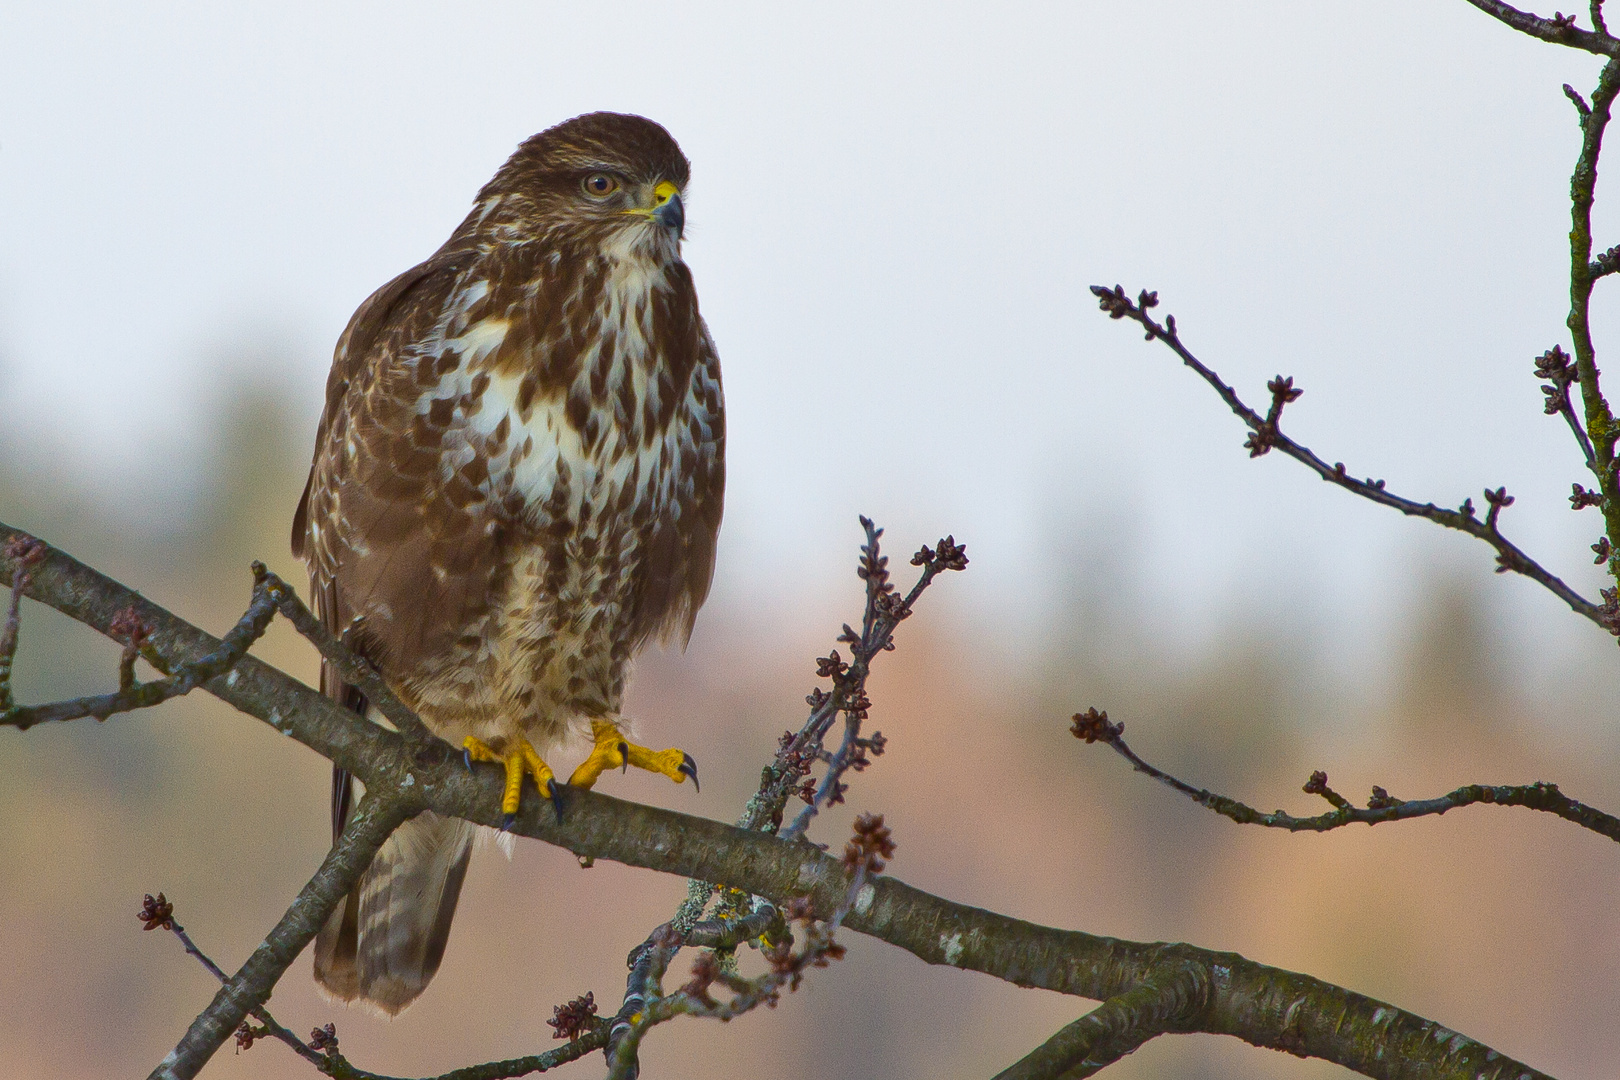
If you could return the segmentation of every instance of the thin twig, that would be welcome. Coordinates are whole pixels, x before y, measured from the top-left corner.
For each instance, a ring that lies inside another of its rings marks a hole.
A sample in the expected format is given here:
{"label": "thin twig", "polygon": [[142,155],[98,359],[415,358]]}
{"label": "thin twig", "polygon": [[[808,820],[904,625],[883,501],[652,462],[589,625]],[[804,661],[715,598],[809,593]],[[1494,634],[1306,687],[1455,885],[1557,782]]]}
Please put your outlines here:
{"label": "thin twig", "polygon": [[267,590],[281,612],[305,638],[309,640],[345,681],[357,687],[407,740],[420,745],[429,745],[440,741],[414,712],[400,701],[373,666],[333,635],[299,598],[293,588],[258,562],[253,563],[255,574],[263,574]]}
{"label": "thin twig", "polygon": [[684,935],[685,946],[722,950],[734,949],[743,943],[757,939],[782,925],[782,916],[772,904],[763,903],[757,911],[731,919],[713,919],[700,922]]}
{"label": "thin twig", "polygon": [[[90,696],[27,707],[17,707],[0,714],[0,723],[24,730],[38,723],[93,717],[103,720],[112,715],[151,707],[188,693],[207,682],[232,670],[264,632],[276,613],[276,605],[260,581],[255,586],[250,605],[234,627],[226,633],[219,648],[193,661],[177,665],[166,678],[144,683],[134,683],[133,660],[145,631],[137,627],[125,631],[131,635],[120,663],[119,680],[122,688],[114,693]],[[124,621],[127,627],[134,620],[132,615]]]}
{"label": "thin twig", "polygon": [[[607,1080],[634,1080],[638,1073],[637,1054],[641,1040],[652,1027],[682,1015],[729,1021],[766,1004],[774,1008],[783,989],[796,990],[807,968],[824,967],[845,954],[833,936],[864,895],[870,901],[868,880],[884,868],[883,859],[893,855],[894,845],[880,815],[864,815],[857,821],[855,836],[846,849],[844,862],[850,881],[838,906],[819,924],[809,901],[794,902],[792,916],[804,924],[805,946],[795,953],[789,940],[765,952],[772,970],[754,979],[746,979],[727,969],[712,951],[701,954],[694,965],[691,980],[673,994],[661,995],[656,991],[668,965],[682,943],[681,936],[665,925],[638,954],[632,954],[632,973],[624,1007],[614,1021]],[[719,1002],[709,992],[717,983],[733,993],[729,1000]]]}
{"label": "thin twig", "polygon": [[5,555],[12,563],[9,603],[3,629],[0,629],[0,718],[9,715],[15,707],[10,682],[15,654],[20,640],[20,604],[30,580],[30,569],[45,557],[47,549],[42,542],[28,535],[19,533],[11,537],[5,548]]}
{"label": "thin twig", "polygon": [[818,662],[820,674],[833,680],[834,691],[818,700],[819,689],[811,695],[814,711],[808,739],[817,750],[838,712],[845,714],[845,731],[838,750],[832,754],[819,787],[789,827],[779,834],[787,841],[801,838],[820,808],[841,802],[847,786],[841,780],[849,768],[864,769],[869,762],[865,754],[881,755],[885,744],[880,732],[868,740],[861,737],[861,725],[871,705],[864,688],[875,656],[894,648],[893,635],[899,623],[911,615],[916,602],[940,572],[964,570],[968,564],[964,546],[956,544],[952,535],[941,539],[936,547],[923,546],[912,558],[912,565],[922,568],[918,578],[907,594],[899,594],[888,580],[887,557],[880,554],[879,542],[883,531],[863,516],[860,521],[867,534],[858,573],[868,587],[860,634],[846,625],[839,640],[850,645],[853,660],[845,665],[836,650]]}
{"label": "thin twig", "polygon": [[[330,1025],[319,1033],[319,1048],[304,1041],[279,1022],[262,1005],[249,1012],[261,1024],[256,1028],[244,1022],[235,1035],[239,1051],[249,1049],[259,1038],[276,1038],[323,1074],[342,1080],[403,1080],[356,1067],[339,1052],[337,1036]],[[546,1053],[465,1067],[424,1080],[505,1080],[544,1071],[573,1060],[601,1047],[606,1041],[606,1022],[598,1022],[572,1038],[569,1044]],[[228,983],[229,977],[194,941],[173,916],[173,905],[161,892],[155,897],[147,894],[140,915],[147,930],[159,928],[170,930],[194,958],[222,984]]]}
{"label": "thin twig", "polygon": [[[1129,318],[1144,326],[1148,340],[1161,340],[1216,391],[1234,413],[1253,431],[1245,445],[1255,457],[1274,448],[1306,465],[1323,479],[1363,498],[1468,534],[1488,543],[1497,553],[1497,572],[1516,572],[1541,584],[1577,613],[1613,632],[1603,607],[1589,601],[1503,536],[1497,526],[1497,514],[1493,511],[1483,520],[1476,516],[1471,498],[1455,511],[1401,497],[1388,490],[1382,479],[1359,479],[1348,474],[1342,462],[1330,465],[1313,451],[1279,431],[1275,419],[1270,421],[1248,406],[1230,386],[1186,348],[1179,337],[1173,315],[1160,324],[1147,311],[1158,304],[1157,293],[1144,290],[1134,302],[1119,285],[1115,287],[1092,286],[1102,308],[1114,319]],[[1487,490],[1487,501],[1506,492]],[[1490,508],[1498,512],[1502,504]]]}
{"label": "thin twig", "polygon": [[[585,1056],[603,1047],[607,1037],[605,1022],[599,1021],[586,1033],[545,1053],[463,1067],[419,1080],[503,1080],[547,1071]],[[323,1058],[322,1072],[339,1080],[417,1080],[376,1073],[355,1067],[340,1054],[334,1041]]]}
{"label": "thin twig", "polygon": [[[857,634],[847,623],[837,641],[851,646],[852,662],[844,662],[836,649],[817,661],[820,675],[833,678],[833,693],[815,689],[807,699],[812,711],[798,733],[785,732],[773,762],[762,771],[760,784],[737,823],[740,828],[778,833],[788,797],[798,793],[808,805],[781,838],[800,839],[819,806],[840,802],[848,786],[841,779],[850,768],[860,771],[871,763],[867,755],[881,756],[887,742],[879,731],[862,738],[861,725],[871,707],[864,686],[876,655],[894,649],[893,632],[939,573],[966,568],[965,548],[948,535],[934,547],[923,546],[910,561],[923,569],[910,591],[902,596],[895,591],[880,545],[883,530],[863,515],[860,520],[865,536],[857,571],[866,586],[861,631]],[[626,1076],[632,1076],[638,1035],[628,1044],[622,1042],[631,1031],[630,1018],[639,1014],[662,972],[684,945],[706,946],[725,954],[743,942],[760,936],[781,920],[775,909],[756,897],[757,909],[734,920],[721,920],[727,940],[712,946],[703,939],[705,924],[697,922],[715,890],[708,882],[690,881],[688,896],[669,922],[655,929],[629,956],[626,992],[612,1025],[607,1058]],[[827,753],[823,740],[841,712],[846,718],[844,734],[837,752]],[[827,761],[827,769],[819,785],[804,779],[818,761]]]}
{"label": "thin twig", "polygon": [[[1578,373],[1571,357],[1556,345],[1535,359],[1534,374],[1545,381],[1541,388],[1544,396],[1544,413],[1548,415],[1562,415],[1578,444],[1587,468],[1598,478],[1600,491],[1603,474],[1592,443],[1575,412],[1568,388],[1577,381]],[[1601,505],[1603,500],[1599,499],[1591,505]]]}
{"label": "thin twig", "polygon": [[633,1080],[639,1073],[639,1044],[644,1034],[653,1023],[648,1006],[650,1002],[658,1002],[661,997],[658,987],[665,971],[682,944],[681,935],[668,924],[664,924],[631,954],[626,989],[620,1008],[612,1020],[605,1054],[608,1065],[607,1080]]}
{"label": "thin twig", "polygon": [[1593,259],[1588,268],[1588,277],[1594,282],[1599,279],[1620,271],[1620,244],[1607,249]]}
{"label": "thin twig", "polygon": [[346,895],[370,863],[377,850],[400,823],[420,809],[391,794],[386,797],[369,789],[320,867],[263,942],[195,1020],[177,1046],[151,1073],[149,1080],[191,1080],[225,1041],[233,1036],[251,1010],[262,1005],[286,969],[315,936],[339,901]]}
{"label": "thin twig", "polygon": [[[198,960],[200,964],[222,984],[228,983],[229,977],[210,957],[199,948],[187,932],[173,917],[174,906],[160,891],[156,896],[146,895],[138,917],[144,923],[143,930],[167,929],[180,941],[186,952]],[[250,1011],[250,1015],[261,1022],[262,1029],[244,1034],[247,1025],[237,1031],[238,1047],[246,1049],[256,1037],[273,1037],[286,1044],[302,1057],[318,1068],[322,1066],[323,1058],[289,1030],[277,1022],[265,1008],[259,1006]]]}
{"label": "thin twig", "polygon": [[1540,782],[1527,785],[1468,785],[1436,798],[1408,801],[1393,798],[1382,787],[1374,787],[1367,808],[1357,808],[1327,786],[1326,772],[1317,771],[1302,789],[1308,794],[1318,794],[1335,807],[1333,811],[1312,817],[1296,817],[1279,810],[1265,814],[1241,802],[1186,783],[1144,761],[1122,739],[1124,724],[1110,722],[1107,713],[1093,709],[1073,717],[1071,732],[1087,743],[1104,742],[1131,763],[1136,770],[1157,780],[1211,810],[1241,824],[1254,824],[1296,832],[1308,831],[1323,832],[1357,823],[1374,824],[1440,814],[1461,807],[1476,804],[1519,806],[1551,813],[1620,843],[1620,819],[1563,795],[1556,784]]}

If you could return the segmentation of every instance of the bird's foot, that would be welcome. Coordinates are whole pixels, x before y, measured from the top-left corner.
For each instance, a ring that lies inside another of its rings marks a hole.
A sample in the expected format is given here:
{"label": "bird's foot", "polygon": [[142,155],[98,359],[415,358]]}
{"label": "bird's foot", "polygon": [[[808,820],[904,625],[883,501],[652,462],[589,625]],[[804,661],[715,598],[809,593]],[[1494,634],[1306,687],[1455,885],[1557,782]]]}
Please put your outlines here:
{"label": "bird's foot", "polygon": [[679,784],[690,778],[697,789],[698,783],[696,763],[690,755],[678,749],[655,750],[629,742],[612,722],[598,720],[592,722],[595,744],[589,756],[575,770],[568,781],[572,787],[591,788],[602,772],[616,768],[626,769],[631,766],[667,776]]}
{"label": "bird's foot", "polygon": [[505,790],[502,804],[503,814],[502,831],[510,830],[520,806],[524,774],[532,776],[540,793],[551,801],[558,820],[562,819],[562,805],[559,788],[553,772],[528,741],[519,737],[508,744],[508,753],[499,754],[478,738],[470,736],[463,741],[464,754],[469,770],[474,761],[501,763],[505,771]]}

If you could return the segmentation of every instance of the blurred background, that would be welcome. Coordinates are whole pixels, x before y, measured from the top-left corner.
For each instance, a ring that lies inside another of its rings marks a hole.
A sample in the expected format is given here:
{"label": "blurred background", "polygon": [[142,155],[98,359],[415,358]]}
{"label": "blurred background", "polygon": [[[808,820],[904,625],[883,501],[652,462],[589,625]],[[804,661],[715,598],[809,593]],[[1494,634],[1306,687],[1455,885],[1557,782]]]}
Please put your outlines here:
{"label": "blurred background", "polygon": [[[1088,284],[1157,288],[1192,348],[1258,404],[1266,377],[1288,372],[1307,392],[1287,413],[1295,437],[1402,493],[1452,506],[1502,483],[1517,497],[1504,529],[1589,596],[1603,583],[1587,552],[1599,522],[1567,510],[1579,462],[1562,422],[1542,416],[1530,358],[1562,339],[1574,114],[1559,85],[1591,86],[1596,61],[1516,36],[1459,0],[1323,5],[1174,2],[1151,5],[707,6],[391,5],[21,4],[0,8],[0,520],[34,531],[218,634],[246,605],[252,557],[298,581],[286,544],[334,339],[367,293],[436,248],[513,146],[535,130],[594,107],[643,112],[669,126],[695,164],[686,252],[726,368],[731,474],[717,585],[686,654],[645,657],[629,705],[649,743],[683,745],[704,763],[701,797],[648,776],[614,777],[605,791],[724,819],[735,817],[780,731],[801,721],[816,657],[859,609],[856,514],[877,517],[898,556],[953,531],[974,563],[930,592],[871,686],[888,750],[818,837],[840,842],[849,813],[882,810],[901,845],[891,872],[920,887],[1036,921],[1141,939],[1186,940],[1317,975],[1422,1013],[1562,1077],[1610,1077],[1620,1052],[1620,854],[1610,842],[1543,814],[1480,807],[1396,827],[1296,836],[1238,827],[1174,797],[1066,732],[1071,712],[1105,707],[1149,760],[1265,809],[1320,810],[1298,787],[1315,767],[1359,802],[1373,783],[1411,799],[1472,782],[1548,781],[1611,811],[1620,806],[1615,644],[1528,581],[1494,576],[1484,547],[1331,490],[1279,454],[1249,461],[1238,422],[1169,353],[1095,311]],[[214,992],[171,937],[138,932],[140,894],[165,890],[182,922],[225,968],[239,965],[318,863],[327,843],[325,761],[201,695],[148,714],[0,735],[0,1075],[29,1079],[144,1075]],[[332,1020],[357,1065],[410,1076],[546,1048],[552,1006],[590,989],[610,1008],[623,990],[623,955],[674,908],[684,883],[529,844],[475,858],[443,971],[421,1002],[391,1023],[318,1000],[302,959],[274,996],[277,1017],[299,1032]],[[983,1077],[1005,1067],[1088,1004],[922,963],[886,945],[848,934],[849,956],[780,1004],[724,1028],[678,1021],[648,1039],[646,1077]],[[25,702],[107,689],[115,678],[115,646],[30,603],[16,679]],[[1329,1076],[1343,1072],[1210,1036],[1159,1039],[1113,1070],[1122,1077]],[[312,1076],[278,1045],[218,1055],[208,1076]],[[278,623],[257,653],[312,681],[315,654]],[[1620,240],[1620,203],[1599,204],[1599,246]],[[1599,286],[1599,348],[1620,328]]]}

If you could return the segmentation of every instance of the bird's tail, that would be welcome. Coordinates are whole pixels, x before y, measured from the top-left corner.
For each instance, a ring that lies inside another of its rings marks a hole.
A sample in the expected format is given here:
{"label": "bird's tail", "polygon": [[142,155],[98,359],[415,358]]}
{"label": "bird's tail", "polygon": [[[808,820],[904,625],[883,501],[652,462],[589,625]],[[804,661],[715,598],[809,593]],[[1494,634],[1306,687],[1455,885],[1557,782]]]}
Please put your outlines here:
{"label": "bird's tail", "polygon": [[382,846],[356,886],[333,913],[316,939],[314,971],[317,984],[334,999],[370,1004],[389,1015],[398,1014],[422,992],[438,970],[468,864],[477,826],[462,820],[425,812],[402,824]]}

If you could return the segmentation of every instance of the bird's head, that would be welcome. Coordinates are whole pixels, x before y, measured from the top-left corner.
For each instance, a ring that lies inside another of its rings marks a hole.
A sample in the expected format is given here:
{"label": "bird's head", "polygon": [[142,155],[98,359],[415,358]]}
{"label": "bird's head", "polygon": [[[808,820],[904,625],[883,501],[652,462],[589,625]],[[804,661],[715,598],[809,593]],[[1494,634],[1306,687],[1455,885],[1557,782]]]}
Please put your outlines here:
{"label": "bird's head", "polygon": [[600,112],[573,118],[525,140],[481,193],[472,219],[480,229],[518,230],[553,243],[581,242],[602,251],[662,259],[677,259],[686,216],[682,196],[689,177],[689,164],[675,141],[661,125],[636,115]]}

